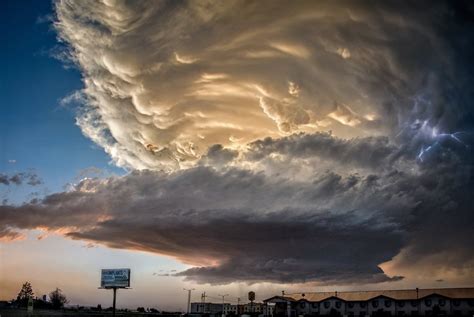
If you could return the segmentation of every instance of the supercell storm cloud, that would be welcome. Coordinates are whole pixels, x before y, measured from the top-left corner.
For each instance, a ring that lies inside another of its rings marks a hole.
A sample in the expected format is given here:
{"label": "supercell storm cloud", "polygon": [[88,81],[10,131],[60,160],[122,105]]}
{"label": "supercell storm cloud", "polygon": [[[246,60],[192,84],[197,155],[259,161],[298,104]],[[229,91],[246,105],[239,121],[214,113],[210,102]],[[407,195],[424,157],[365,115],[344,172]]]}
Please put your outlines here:
{"label": "supercell storm cloud", "polygon": [[[63,233],[67,237],[106,245],[169,255],[195,267],[176,274],[201,283],[259,282],[376,283],[403,279],[396,271],[402,268],[432,270],[434,275],[449,271],[472,283],[474,276],[473,125],[474,120],[473,93],[473,7],[436,2],[324,1],[188,1],[57,1],[55,26],[69,59],[75,63],[83,76],[84,88],[74,96],[81,101],[76,120],[83,133],[108,153],[115,164],[130,171],[126,176],[83,180],[69,190],[20,204],[0,206],[0,236],[15,237],[18,230],[39,228]],[[383,264],[391,268],[389,275],[382,269]]]}
{"label": "supercell storm cloud", "polygon": [[154,2],[76,2],[58,1],[56,30],[69,46],[71,56],[83,72],[85,84],[84,95],[88,105],[77,119],[82,131],[104,148],[119,165],[135,169],[174,169],[190,166],[215,143],[232,148],[240,148],[249,142],[269,136],[277,138],[292,133],[332,130],[337,136],[395,135],[408,126],[426,123],[440,133],[459,130],[458,120],[467,101],[456,96],[466,93],[468,81],[458,68],[465,53],[458,51],[467,39],[456,39],[456,31],[461,30],[462,25],[449,26],[458,11],[445,5],[393,7],[377,3],[309,2],[299,1],[291,4],[282,2],[163,2],[158,5]]}

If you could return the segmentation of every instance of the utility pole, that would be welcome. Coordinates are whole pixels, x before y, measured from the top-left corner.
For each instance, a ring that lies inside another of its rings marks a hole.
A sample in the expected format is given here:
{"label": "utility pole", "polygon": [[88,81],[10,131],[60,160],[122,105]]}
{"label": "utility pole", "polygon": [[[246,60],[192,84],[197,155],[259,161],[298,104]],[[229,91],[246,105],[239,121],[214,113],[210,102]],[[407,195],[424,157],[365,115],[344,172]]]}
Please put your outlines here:
{"label": "utility pole", "polygon": [[208,297],[206,294],[206,292],[203,292],[201,295],[201,302],[204,303],[206,302],[206,297]]}
{"label": "utility pole", "polygon": [[184,288],[182,289],[188,292],[187,310],[187,314],[191,313],[190,312],[191,304],[191,292],[196,289],[193,289],[195,288],[189,289]]}
{"label": "utility pole", "polygon": [[222,297],[222,316],[225,316],[225,312],[224,314],[225,308],[224,310],[225,302],[225,297],[230,295],[228,294],[223,294],[225,295],[218,294],[220,295],[217,295]]}

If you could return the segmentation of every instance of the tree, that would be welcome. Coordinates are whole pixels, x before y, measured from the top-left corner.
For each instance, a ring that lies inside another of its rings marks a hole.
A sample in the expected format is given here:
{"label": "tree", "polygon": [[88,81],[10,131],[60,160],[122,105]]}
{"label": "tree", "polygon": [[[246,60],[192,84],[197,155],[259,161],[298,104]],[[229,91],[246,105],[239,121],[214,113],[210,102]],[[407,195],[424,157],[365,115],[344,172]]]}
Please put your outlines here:
{"label": "tree", "polygon": [[32,289],[31,283],[27,281],[23,284],[21,289],[17,296],[17,300],[20,306],[27,306],[27,305],[29,298],[33,298],[34,294],[33,290]]}
{"label": "tree", "polygon": [[49,294],[49,297],[52,305],[54,309],[59,309],[63,307],[68,301],[65,295],[63,294],[61,289],[57,288]]}

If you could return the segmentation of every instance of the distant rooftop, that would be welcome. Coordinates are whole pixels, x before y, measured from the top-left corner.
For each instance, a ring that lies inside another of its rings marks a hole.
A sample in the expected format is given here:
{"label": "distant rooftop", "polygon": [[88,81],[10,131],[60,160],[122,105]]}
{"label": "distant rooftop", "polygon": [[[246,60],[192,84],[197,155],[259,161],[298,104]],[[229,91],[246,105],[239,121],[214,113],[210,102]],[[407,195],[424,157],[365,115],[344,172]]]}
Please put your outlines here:
{"label": "distant rooftop", "polygon": [[341,292],[337,291],[331,292],[310,292],[286,294],[283,296],[276,296],[271,298],[278,297],[285,300],[295,301],[304,300],[312,302],[317,302],[322,301],[328,298],[335,297],[345,301],[366,301],[376,297],[383,296],[397,300],[410,300],[422,298],[435,294],[454,299],[474,299],[474,287],[472,288],[444,288],[422,289],[390,290],[366,291],[347,291]]}

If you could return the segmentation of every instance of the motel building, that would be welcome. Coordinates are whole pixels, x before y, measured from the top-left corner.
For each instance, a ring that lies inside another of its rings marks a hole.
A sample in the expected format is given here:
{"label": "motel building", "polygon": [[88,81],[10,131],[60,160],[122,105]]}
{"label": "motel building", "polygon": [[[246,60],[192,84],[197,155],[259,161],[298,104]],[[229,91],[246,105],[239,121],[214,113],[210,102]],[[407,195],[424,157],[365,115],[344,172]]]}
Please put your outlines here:
{"label": "motel building", "polygon": [[230,303],[221,303],[199,302],[194,302],[192,303],[191,304],[191,314],[196,315],[222,316],[223,310],[225,311],[223,312],[229,312]]}
{"label": "motel building", "polygon": [[265,300],[267,307],[264,315],[275,317],[329,316],[358,316],[362,317],[375,316],[474,316],[474,288],[444,288],[442,289],[423,289],[401,290],[369,291],[339,292],[319,292],[286,294],[282,296],[275,296]]}
{"label": "motel building", "polygon": [[262,315],[265,316],[273,316],[272,311],[267,311],[268,306],[264,303],[258,303],[258,302],[236,305],[228,303],[219,303],[197,302],[193,302],[191,305],[191,315],[197,315],[216,316],[221,317],[222,315],[229,316],[253,315],[258,316]]}
{"label": "motel building", "polygon": [[231,304],[223,306],[224,308],[224,314],[227,316],[231,316],[250,315],[254,314],[255,315],[266,315],[265,312],[267,306],[263,303],[253,302],[255,303],[250,303],[238,305],[231,305]]}

